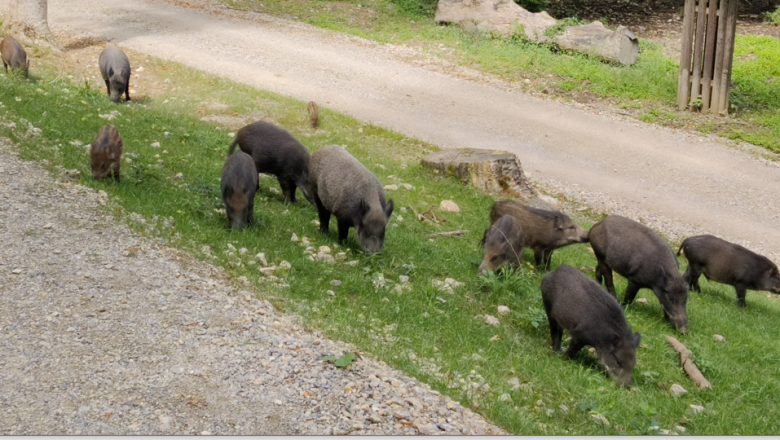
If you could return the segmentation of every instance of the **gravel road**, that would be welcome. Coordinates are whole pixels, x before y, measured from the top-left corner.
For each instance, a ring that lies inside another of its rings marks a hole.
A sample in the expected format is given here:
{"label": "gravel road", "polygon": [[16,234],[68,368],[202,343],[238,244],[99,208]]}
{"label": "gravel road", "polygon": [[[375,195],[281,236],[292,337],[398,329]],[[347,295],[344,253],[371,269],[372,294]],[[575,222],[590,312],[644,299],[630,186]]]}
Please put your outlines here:
{"label": "gravel road", "polygon": [[18,160],[6,139],[0,141],[0,278],[0,435],[216,434],[503,434],[502,430],[421,383],[365,356],[346,370],[321,361],[324,354],[340,355],[354,348],[304,331],[294,317],[278,314],[269,303],[230,286],[222,270],[134,234],[106,214],[106,194],[50,176],[39,164]]}
{"label": "gravel road", "polygon": [[[544,185],[560,186],[563,191],[611,212],[622,212],[634,218],[653,218],[670,229],[661,231],[673,238],[686,231],[709,232],[740,243],[778,259],[780,255],[780,163],[767,161],[753,152],[739,150],[724,140],[650,125],[578,104],[565,104],[524,94],[514,85],[440,61],[404,46],[376,44],[362,39],[260,14],[247,14],[221,7],[205,12],[197,8],[183,8],[158,0],[49,0],[49,19],[55,34],[107,40],[136,51],[179,62],[210,73],[335,109],[447,148],[473,147],[509,150],[519,155],[528,174]],[[211,0],[177,0],[176,4],[209,5]]]}

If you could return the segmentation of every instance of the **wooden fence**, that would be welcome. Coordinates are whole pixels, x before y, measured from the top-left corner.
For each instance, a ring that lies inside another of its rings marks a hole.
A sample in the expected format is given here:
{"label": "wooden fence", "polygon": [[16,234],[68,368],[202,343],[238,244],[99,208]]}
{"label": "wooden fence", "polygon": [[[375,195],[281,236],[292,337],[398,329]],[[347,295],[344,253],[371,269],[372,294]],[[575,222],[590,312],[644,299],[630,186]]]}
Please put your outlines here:
{"label": "wooden fence", "polygon": [[737,6],[738,0],[686,0],[684,14],[682,44],[677,99],[680,111],[688,107],[693,111],[699,110],[703,113],[728,114],[731,76],[736,28]]}

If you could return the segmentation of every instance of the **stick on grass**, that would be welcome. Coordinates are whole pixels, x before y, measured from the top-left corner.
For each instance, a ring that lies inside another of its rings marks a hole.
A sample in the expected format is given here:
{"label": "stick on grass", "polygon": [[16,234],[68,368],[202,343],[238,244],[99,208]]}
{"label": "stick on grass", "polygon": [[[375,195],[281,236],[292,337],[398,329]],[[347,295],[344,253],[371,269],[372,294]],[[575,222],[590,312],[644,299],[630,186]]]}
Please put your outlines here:
{"label": "stick on grass", "polygon": [[675,338],[670,336],[666,337],[668,343],[677,351],[680,357],[680,360],[684,370],[694,383],[701,389],[711,389],[711,385],[702,374],[693,361],[692,356],[692,352]]}

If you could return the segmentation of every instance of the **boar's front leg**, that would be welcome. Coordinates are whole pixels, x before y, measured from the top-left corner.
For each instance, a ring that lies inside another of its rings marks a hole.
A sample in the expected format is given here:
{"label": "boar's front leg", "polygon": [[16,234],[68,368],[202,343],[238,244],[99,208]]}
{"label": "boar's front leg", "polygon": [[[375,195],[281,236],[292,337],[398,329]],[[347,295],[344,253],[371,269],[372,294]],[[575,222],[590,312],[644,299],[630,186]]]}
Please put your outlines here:
{"label": "boar's front leg", "polygon": [[631,304],[634,300],[640,288],[639,286],[628,279],[626,292],[623,301],[622,305],[626,305]]}
{"label": "boar's front leg", "polygon": [[568,349],[566,350],[565,355],[568,358],[573,358],[581,349],[585,344],[581,341],[574,335],[572,335],[570,345]]}
{"label": "boar's front leg", "polygon": [[736,285],[735,287],[738,300],[737,304],[739,308],[744,308],[746,305],[745,298],[746,300],[746,287],[742,285]]}
{"label": "boar's front leg", "polygon": [[347,237],[348,237],[349,229],[351,225],[349,221],[347,221],[337,220],[338,224],[338,229],[339,241],[342,242],[346,241]]}
{"label": "boar's front leg", "polygon": [[331,214],[324,206],[318,195],[315,194],[315,204],[318,210],[319,217],[320,223],[320,231],[323,235],[328,236],[329,234],[329,223]]}

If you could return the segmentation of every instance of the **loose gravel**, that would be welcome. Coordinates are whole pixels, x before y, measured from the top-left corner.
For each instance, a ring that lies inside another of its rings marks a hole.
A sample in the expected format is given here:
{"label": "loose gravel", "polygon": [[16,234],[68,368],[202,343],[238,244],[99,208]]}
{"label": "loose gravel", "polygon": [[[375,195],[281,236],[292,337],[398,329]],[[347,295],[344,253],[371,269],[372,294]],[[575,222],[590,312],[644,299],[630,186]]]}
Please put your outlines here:
{"label": "loose gravel", "polygon": [[325,339],[319,331],[305,332],[296,317],[283,315],[249,291],[234,289],[224,271],[133,233],[106,213],[107,195],[51,175],[39,164],[19,160],[8,140],[0,140],[0,304],[0,435],[116,434],[505,434],[502,430],[424,384],[366,356],[341,370],[321,358],[353,351],[355,347]]}

